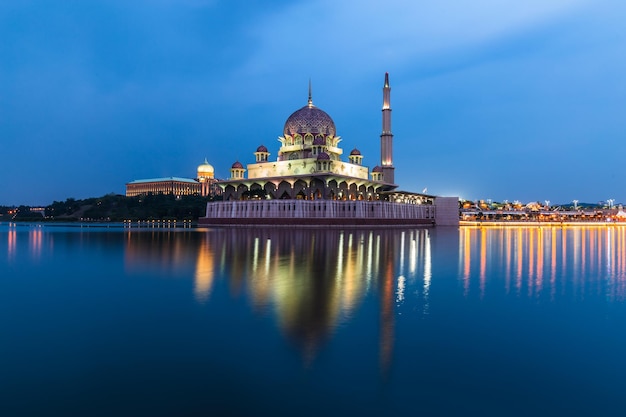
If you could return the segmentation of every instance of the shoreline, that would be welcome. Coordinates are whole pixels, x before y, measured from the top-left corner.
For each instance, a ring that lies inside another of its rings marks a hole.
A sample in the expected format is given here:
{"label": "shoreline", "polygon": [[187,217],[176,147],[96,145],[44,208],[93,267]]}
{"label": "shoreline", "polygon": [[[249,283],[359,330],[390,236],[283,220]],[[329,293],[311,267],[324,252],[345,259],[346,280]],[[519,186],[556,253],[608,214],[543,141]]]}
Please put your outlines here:
{"label": "shoreline", "polygon": [[626,227],[626,222],[600,222],[596,221],[592,222],[586,221],[567,221],[563,222],[559,221],[482,221],[475,221],[459,220],[459,226],[474,227],[575,227],[579,226],[592,227]]}

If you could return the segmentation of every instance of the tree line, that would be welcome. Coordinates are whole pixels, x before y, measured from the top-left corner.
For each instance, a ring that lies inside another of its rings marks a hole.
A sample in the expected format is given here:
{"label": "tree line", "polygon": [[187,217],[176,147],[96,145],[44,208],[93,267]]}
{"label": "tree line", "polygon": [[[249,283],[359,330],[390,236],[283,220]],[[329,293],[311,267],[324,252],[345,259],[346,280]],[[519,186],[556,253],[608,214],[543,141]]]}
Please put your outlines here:
{"label": "tree line", "polygon": [[120,222],[126,220],[196,220],[200,217],[204,216],[207,202],[214,198],[195,195],[177,197],[173,195],[157,194],[151,194],[133,197],[114,194],[108,194],[101,197],[82,199],[69,198],[64,201],[56,201],[45,207],[44,212],[33,212],[30,206],[23,206],[16,207],[0,206],[0,220],[43,221],[111,221]]}

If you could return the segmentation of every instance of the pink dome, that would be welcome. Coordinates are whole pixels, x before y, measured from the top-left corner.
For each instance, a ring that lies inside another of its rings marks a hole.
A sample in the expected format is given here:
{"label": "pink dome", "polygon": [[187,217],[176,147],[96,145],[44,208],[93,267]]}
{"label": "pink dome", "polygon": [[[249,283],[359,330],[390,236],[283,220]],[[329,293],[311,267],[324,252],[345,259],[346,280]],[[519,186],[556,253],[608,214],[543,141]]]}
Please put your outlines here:
{"label": "pink dome", "polygon": [[381,166],[375,166],[372,171],[373,172],[380,173],[378,172],[383,172],[383,170]]}
{"label": "pink dome", "polygon": [[350,155],[353,156],[360,156],[361,154],[361,153],[358,149],[354,148],[351,152]]}
{"label": "pink dome", "polygon": [[334,122],[330,116],[327,113],[311,104],[309,104],[291,114],[285,123],[284,128],[284,135],[295,136],[297,133],[303,136],[308,133],[315,135],[321,134],[325,136],[335,136],[336,130]]}
{"label": "pink dome", "polygon": [[243,169],[243,165],[238,161],[234,162],[231,168],[236,169]]}
{"label": "pink dome", "polygon": [[317,160],[330,160],[330,158],[328,154],[324,152],[322,152],[317,156]]}
{"label": "pink dome", "polygon": [[257,148],[256,152],[266,152],[264,153],[268,152],[267,148],[263,145],[261,145]]}

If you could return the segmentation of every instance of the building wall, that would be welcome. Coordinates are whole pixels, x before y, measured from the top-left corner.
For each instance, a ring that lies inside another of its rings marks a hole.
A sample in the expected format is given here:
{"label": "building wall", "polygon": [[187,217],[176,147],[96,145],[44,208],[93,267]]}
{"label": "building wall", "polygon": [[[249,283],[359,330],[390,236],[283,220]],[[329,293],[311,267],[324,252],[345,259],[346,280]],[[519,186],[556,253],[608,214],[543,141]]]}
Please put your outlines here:
{"label": "building wall", "polygon": [[172,194],[178,196],[199,194],[202,192],[200,183],[176,181],[174,180],[169,180],[165,181],[153,181],[130,183],[126,183],[126,196],[131,197],[148,194]]}
{"label": "building wall", "polygon": [[317,224],[355,224],[354,220],[370,220],[369,224],[434,224],[436,217],[436,206],[394,203],[379,201],[369,202],[365,201],[295,200],[252,200],[248,201],[220,202],[211,202],[207,204],[205,217],[200,219],[200,224],[242,223],[255,223],[280,224],[280,220],[293,219],[298,221],[287,221],[286,224],[304,224],[308,223]]}
{"label": "building wall", "polygon": [[[278,161],[248,164],[247,168],[248,174],[248,179],[275,177],[312,174],[319,172],[315,158],[309,158],[290,161]],[[321,172],[331,173],[353,177],[364,180],[368,180],[369,176],[368,167],[357,165],[341,161],[332,161],[331,168]]]}
{"label": "building wall", "polygon": [[458,226],[460,214],[459,201],[458,197],[435,197],[435,205],[437,208],[436,224],[439,226]]}

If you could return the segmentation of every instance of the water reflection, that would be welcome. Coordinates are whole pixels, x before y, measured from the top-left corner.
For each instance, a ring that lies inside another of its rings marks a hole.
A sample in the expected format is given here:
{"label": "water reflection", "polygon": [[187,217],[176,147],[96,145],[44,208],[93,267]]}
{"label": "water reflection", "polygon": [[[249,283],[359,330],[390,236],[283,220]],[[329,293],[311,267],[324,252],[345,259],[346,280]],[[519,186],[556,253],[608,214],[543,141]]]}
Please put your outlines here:
{"label": "water reflection", "polygon": [[570,295],[582,299],[587,293],[604,294],[612,300],[626,300],[626,228],[605,226],[551,227],[488,228],[460,227],[459,274],[463,283],[464,293],[467,297],[471,291],[477,291],[480,297],[484,297],[488,286],[494,291],[502,284],[507,294],[524,295],[531,298],[541,298],[547,293],[552,301],[558,296]]}
{"label": "water reflection", "polygon": [[252,303],[257,309],[271,309],[276,315],[281,328],[286,336],[300,347],[307,359],[311,358],[322,344],[339,325],[348,321],[361,302],[366,293],[379,283],[381,271],[384,271],[383,290],[391,292],[382,296],[385,301],[384,310],[393,311],[393,294],[396,280],[393,274],[394,263],[392,235],[384,232],[324,230],[318,229],[303,231],[273,230],[246,230],[238,229],[206,234],[206,240],[218,239],[222,243],[215,257],[220,259],[220,275],[228,277],[247,289]]}
{"label": "water reflection", "polygon": [[448,228],[404,230],[337,230],[315,229],[306,230],[264,229],[144,230],[123,229],[101,233],[77,228],[61,231],[39,226],[3,227],[0,248],[9,262],[24,261],[35,264],[44,257],[74,256],[79,247],[87,258],[104,246],[110,252],[102,253],[103,258],[119,252],[123,257],[124,272],[129,276],[139,274],[151,277],[179,278],[185,286],[189,281],[189,296],[199,305],[209,305],[217,296],[244,300],[256,314],[272,314],[283,335],[299,349],[306,361],[311,361],[338,329],[351,323],[365,302],[376,311],[380,362],[384,370],[390,366],[397,337],[399,318],[403,313],[427,317],[450,303],[451,297],[484,299],[502,295],[551,301],[564,297],[576,299],[600,295],[609,300],[626,301],[626,227],[610,227]]}
{"label": "water reflection", "polygon": [[[0,224],[0,305],[4,312],[0,392],[4,392],[3,415],[92,415],[97,403],[101,415],[122,415],[136,409],[139,415],[253,415],[260,410],[270,414],[344,414],[375,415],[414,413],[415,403],[425,415],[572,415],[606,415],[625,407],[622,389],[624,338],[626,278],[626,228],[517,228],[495,229],[448,228],[392,230],[271,230],[255,229],[153,230],[126,228],[91,228]],[[282,401],[273,401],[279,391]]]}
{"label": "water reflection", "polygon": [[422,297],[422,313],[428,314],[428,300],[432,276],[431,245],[431,231],[426,229],[406,230],[339,230],[313,229],[308,230],[218,229],[202,231],[165,233],[126,232],[126,246],[125,255],[127,272],[137,268],[156,268],[173,272],[191,264],[195,265],[194,278],[194,298],[201,303],[208,303],[214,287],[221,280],[225,280],[232,297],[246,296],[254,310],[274,314],[281,330],[287,338],[297,345],[306,361],[310,361],[339,326],[349,323],[368,293],[379,297],[380,343],[381,366],[388,367],[392,358],[394,333],[394,317],[397,307],[405,303],[407,287],[418,285],[418,289],[411,290],[411,297]]}
{"label": "water reflection", "polygon": [[[25,245],[28,251],[28,257],[30,262],[35,262],[39,261],[42,255],[42,251],[45,244],[44,239],[43,227],[39,225],[8,223],[0,226],[0,232],[6,233],[7,237],[6,241],[7,255],[7,260],[11,261],[15,261],[18,255],[19,245]],[[52,244],[48,241],[48,245]],[[24,256],[23,252],[20,256]]]}

